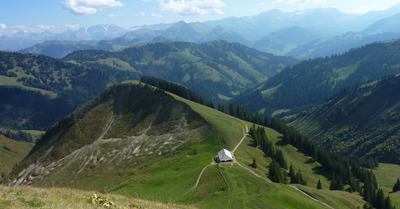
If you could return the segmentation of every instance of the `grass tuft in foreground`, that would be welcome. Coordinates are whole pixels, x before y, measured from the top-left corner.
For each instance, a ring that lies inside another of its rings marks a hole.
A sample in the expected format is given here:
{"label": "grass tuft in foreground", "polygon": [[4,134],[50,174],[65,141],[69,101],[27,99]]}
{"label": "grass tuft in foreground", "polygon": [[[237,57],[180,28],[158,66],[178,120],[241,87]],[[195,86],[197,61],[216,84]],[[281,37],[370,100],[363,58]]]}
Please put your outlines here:
{"label": "grass tuft in foreground", "polygon": [[[94,195],[96,192],[78,190],[66,188],[44,188],[22,187],[10,187],[0,186],[0,208],[8,208],[6,209],[21,208],[64,208],[84,209],[91,208],[105,208],[104,204],[93,204],[92,200]],[[161,209],[184,208],[192,208],[189,206],[181,206],[174,204],[159,203],[117,195],[109,194],[101,194],[100,196],[96,196],[113,203],[114,205],[107,208],[140,208]],[[96,198],[97,201],[100,198]]]}

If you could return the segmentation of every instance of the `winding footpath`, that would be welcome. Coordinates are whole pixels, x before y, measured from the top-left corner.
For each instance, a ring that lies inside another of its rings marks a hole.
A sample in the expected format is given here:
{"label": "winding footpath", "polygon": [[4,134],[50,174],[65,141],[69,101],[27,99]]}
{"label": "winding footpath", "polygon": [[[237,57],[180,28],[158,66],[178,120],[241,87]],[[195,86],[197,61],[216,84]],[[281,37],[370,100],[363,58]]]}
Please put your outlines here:
{"label": "winding footpath", "polygon": [[[247,167],[244,166],[237,161],[234,154],[237,149],[242,143],[248,135],[249,130],[247,124],[241,120],[239,120],[244,126],[245,128],[242,127],[243,132],[243,136],[241,139],[231,152],[233,159],[232,163],[237,165],[242,168],[248,171],[257,177],[262,179],[268,182],[268,183],[272,183],[273,182],[269,179],[258,174],[251,169]],[[326,203],[314,198],[297,187],[293,185],[289,185],[291,187],[305,196],[315,201],[320,203],[325,206],[331,209],[336,209],[331,206],[327,204]],[[214,160],[212,160],[212,162],[204,167],[200,173],[196,181],[195,185],[184,194],[184,195],[192,191],[197,187],[204,172],[209,166],[214,165],[216,164]],[[237,120],[239,119],[234,118]]]}

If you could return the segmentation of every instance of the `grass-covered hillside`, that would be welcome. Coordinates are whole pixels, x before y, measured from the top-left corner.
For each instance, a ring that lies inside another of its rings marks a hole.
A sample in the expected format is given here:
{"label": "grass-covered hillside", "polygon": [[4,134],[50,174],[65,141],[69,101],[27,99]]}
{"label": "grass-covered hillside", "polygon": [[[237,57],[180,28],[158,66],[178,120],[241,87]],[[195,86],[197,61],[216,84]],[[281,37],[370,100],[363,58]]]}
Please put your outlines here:
{"label": "grass-covered hillside", "polygon": [[296,113],[300,110],[304,110],[318,104],[342,89],[347,87],[351,88],[358,84],[364,84],[371,81],[380,80],[384,75],[396,74],[400,72],[399,61],[400,40],[390,41],[370,44],[360,48],[350,50],[346,53],[323,58],[308,60],[287,68],[282,72],[263,83],[253,90],[234,99],[235,103],[245,107],[254,112],[264,113],[275,116],[282,117]]}
{"label": "grass-covered hillside", "polygon": [[88,65],[103,66],[111,67],[115,69],[127,69],[139,72],[145,75],[152,76],[181,84],[195,91],[201,96],[205,97],[214,101],[221,101],[228,100],[245,90],[254,87],[279,72],[287,66],[297,63],[296,59],[285,57],[281,57],[251,49],[240,44],[224,41],[213,41],[201,44],[197,44],[184,42],[169,42],[153,43],[140,46],[133,46],[116,52],[94,51],[96,50],[77,51],[65,57],[64,60]]}
{"label": "grass-covered hillside", "polygon": [[28,154],[31,149],[33,145],[30,143],[22,141],[16,141],[8,138],[0,134],[0,179],[2,178],[10,172],[13,168],[15,166]]}
{"label": "grass-covered hillside", "polygon": [[[271,143],[274,150],[282,153],[288,166],[283,169],[288,173],[290,164],[297,174],[301,173],[304,186],[288,183],[296,177],[287,177],[287,184],[270,182],[270,165],[274,158],[254,146],[254,139],[245,134],[253,125],[213,109],[138,82],[126,82],[110,87],[94,100],[78,108],[71,114],[52,126],[35,146],[25,160],[5,179],[4,183],[14,185],[28,185],[44,187],[72,187],[77,189],[103,191],[154,201],[171,202],[201,208],[361,208],[365,203],[357,193],[329,189],[331,182],[330,173],[325,172],[323,166],[291,145],[282,141],[282,134],[270,128],[265,128],[265,135]],[[213,159],[223,147],[234,152],[235,161],[221,164],[213,163]],[[316,188],[320,180],[322,191]],[[29,201],[34,198],[29,197],[24,200]]]}
{"label": "grass-covered hillside", "polygon": [[295,127],[321,145],[329,149],[342,154],[358,157],[363,157],[375,159],[384,162],[400,164],[400,146],[399,141],[400,131],[400,97],[398,90],[400,87],[400,77],[396,76],[391,76],[378,81],[352,89],[348,89],[330,98],[324,103],[317,107],[307,112],[303,113],[301,117],[292,123]]}
{"label": "grass-covered hillside", "polygon": [[70,63],[44,56],[6,52],[0,52],[0,127],[18,130],[45,130],[52,124],[76,108],[78,105],[86,102],[100,93],[110,84],[128,79],[139,78],[138,74],[126,71],[116,71],[105,68],[92,68]]}
{"label": "grass-covered hillside", "polygon": [[398,191],[393,193],[392,191],[393,187],[396,182],[396,180],[400,178],[400,165],[395,165],[391,164],[381,163],[378,168],[374,170],[375,176],[376,174],[377,181],[379,185],[384,191],[385,192],[389,193],[389,195],[391,199],[393,204],[396,208],[400,208],[400,191]]}
{"label": "grass-covered hillside", "polygon": [[78,209],[97,208],[106,208],[104,203],[113,204],[110,208],[116,208],[120,209],[129,208],[164,209],[194,208],[186,205],[184,206],[171,203],[162,203],[134,198],[130,198],[125,196],[110,194],[104,194],[97,191],[85,191],[67,188],[44,188],[22,187],[8,187],[0,186],[0,208],[14,209],[27,208],[25,209],[36,208],[53,208],[57,209],[74,208]]}

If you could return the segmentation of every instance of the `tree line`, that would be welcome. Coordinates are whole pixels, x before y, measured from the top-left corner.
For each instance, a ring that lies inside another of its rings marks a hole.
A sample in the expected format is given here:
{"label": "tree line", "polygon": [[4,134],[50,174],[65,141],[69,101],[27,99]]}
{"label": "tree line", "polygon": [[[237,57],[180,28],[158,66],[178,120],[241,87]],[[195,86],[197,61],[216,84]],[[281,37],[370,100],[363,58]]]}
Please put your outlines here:
{"label": "tree line", "polygon": [[[254,123],[249,132],[253,140],[253,147],[257,147],[263,151],[266,157],[271,157],[272,161],[269,166],[269,171],[268,175],[271,180],[277,183],[282,183],[301,184],[306,185],[307,183],[303,178],[301,171],[295,172],[294,167],[290,164],[289,173],[286,172],[287,167],[287,162],[282,151],[275,148],[273,144],[268,138],[265,131],[264,127],[258,126],[257,128]],[[252,166],[256,164],[254,158]],[[289,183],[288,178],[291,178]]]}
{"label": "tree line", "polygon": [[[325,171],[330,172],[329,180],[331,181],[330,190],[344,190],[344,184],[349,185],[348,192],[359,192],[366,202],[372,206],[379,209],[384,208],[392,208],[391,202],[389,196],[385,198],[382,189],[378,189],[377,185],[376,178],[372,171],[361,166],[359,162],[363,162],[364,165],[370,165],[372,169],[377,166],[376,161],[362,160],[350,160],[347,158],[340,156],[325,149],[319,146],[314,142],[303,136],[295,129],[278,120],[273,119],[271,122],[271,127],[283,134],[283,142],[292,145],[321,164]],[[364,186],[360,186],[362,182]]]}
{"label": "tree line", "polygon": [[164,80],[149,76],[142,76],[140,80],[142,82],[151,85],[169,92],[177,95],[184,98],[197,103],[213,108],[215,108],[215,107],[212,101],[206,99],[198,95],[193,91],[179,84],[174,83]]}
{"label": "tree line", "polygon": [[[330,186],[330,190],[344,190],[345,185],[349,185],[347,191],[352,192],[357,191],[367,203],[366,207],[374,207],[380,209],[389,209],[393,208],[391,201],[389,196],[385,197],[382,189],[378,189],[376,178],[372,171],[365,168],[374,168],[378,166],[377,161],[366,159],[355,159],[351,160],[347,158],[331,152],[321,147],[313,141],[305,137],[292,127],[277,119],[262,118],[259,114],[254,114],[242,107],[230,104],[228,109],[223,105],[219,104],[217,109],[221,111],[244,120],[269,127],[279,132],[283,135],[282,140],[285,144],[290,144],[295,147],[321,164],[322,168],[329,174]],[[294,172],[294,169],[289,169],[289,174],[284,170],[285,164],[284,156],[275,151],[272,144],[268,139],[263,128],[250,127],[250,134],[254,140],[254,145],[260,148],[265,154],[273,159],[270,165],[269,176],[274,182],[287,183],[287,177],[291,177],[291,183],[306,183],[302,178],[301,171]],[[280,157],[284,160],[279,161]]]}

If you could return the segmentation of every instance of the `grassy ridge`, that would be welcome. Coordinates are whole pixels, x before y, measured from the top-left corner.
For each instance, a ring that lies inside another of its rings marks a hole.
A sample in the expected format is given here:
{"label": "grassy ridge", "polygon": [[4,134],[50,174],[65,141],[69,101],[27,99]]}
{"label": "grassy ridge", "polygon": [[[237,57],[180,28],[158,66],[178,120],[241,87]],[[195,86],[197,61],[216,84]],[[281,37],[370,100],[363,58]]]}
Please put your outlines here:
{"label": "grassy ridge", "polygon": [[[233,164],[210,166],[206,169],[200,181],[199,185],[189,196],[185,202],[193,204],[201,208],[312,208],[328,208],[322,204],[310,199],[287,185],[270,183]],[[329,190],[330,183],[321,171],[319,163],[313,162],[310,157],[306,156],[290,145],[281,145],[281,134],[272,129],[266,128],[267,136],[284,154],[287,160],[288,165],[292,164],[297,172],[300,169],[305,179],[308,183],[307,191],[318,193],[315,198],[328,203],[328,205],[338,208],[351,208],[362,207],[364,202],[360,196],[356,193],[352,194],[347,192]],[[224,140],[230,150],[236,145],[243,135],[244,122],[249,127],[253,124],[245,122],[210,108],[176,97],[178,99],[188,104],[216,128],[218,133],[220,133],[229,140]],[[271,162],[271,158],[265,158],[264,153],[259,149],[252,146],[252,139],[247,137],[239,147],[235,153],[236,158],[241,164],[251,169],[261,176],[267,177],[269,163]],[[257,162],[258,168],[253,170],[250,166],[254,157]],[[322,182],[323,190],[315,190],[318,180]]]}
{"label": "grassy ridge", "polygon": [[243,131],[244,125],[240,120],[216,110],[185,99],[175,95],[171,94],[176,99],[182,101],[190,106],[193,110],[197,112],[203,117],[207,120],[207,122],[211,123],[215,129],[218,133],[218,140],[220,144],[220,148],[233,149],[242,137],[243,135]]}

